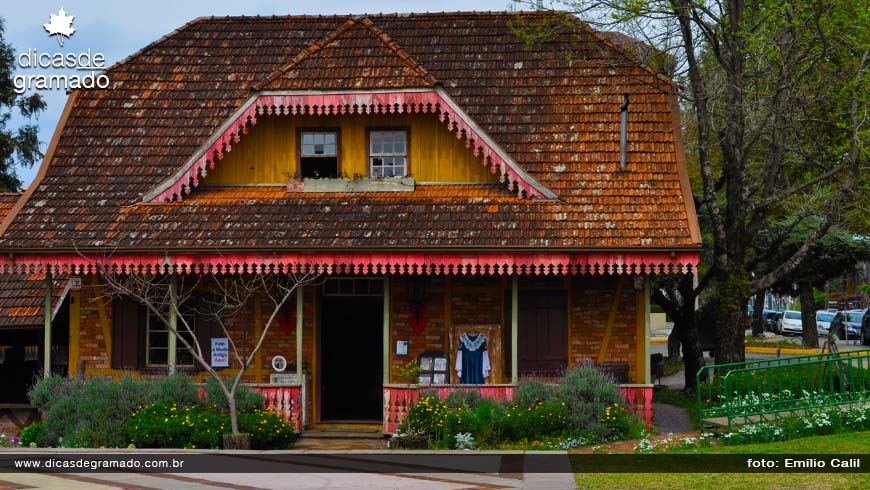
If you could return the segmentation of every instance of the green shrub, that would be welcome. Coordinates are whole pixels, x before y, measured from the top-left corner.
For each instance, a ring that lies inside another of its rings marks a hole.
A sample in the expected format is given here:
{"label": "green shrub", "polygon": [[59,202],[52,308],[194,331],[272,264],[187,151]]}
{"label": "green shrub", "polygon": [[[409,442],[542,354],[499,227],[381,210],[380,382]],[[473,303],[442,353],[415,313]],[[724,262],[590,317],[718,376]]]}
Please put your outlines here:
{"label": "green shrub", "polygon": [[[237,413],[250,412],[264,409],[265,397],[260,393],[255,391],[247,385],[239,385],[236,390],[235,396]],[[205,390],[208,401],[220,410],[225,411],[229,411],[229,405],[226,396],[220,387],[218,381],[213,378],[209,378],[205,385]]]}
{"label": "green shrub", "polygon": [[[232,432],[228,413],[218,411],[212,406],[203,405],[181,406],[167,402],[159,402],[144,407],[133,414],[127,425],[127,433],[130,440],[136,447],[149,448],[221,448],[223,434]],[[277,413],[261,410],[251,412],[239,413],[239,432],[251,434],[252,448],[257,449],[285,449],[291,447],[296,436],[293,426]]]}
{"label": "green shrub", "polygon": [[180,405],[193,405],[201,402],[200,398],[199,389],[188,376],[177,374],[176,374],[150,382],[151,401],[165,401],[174,402]]}
{"label": "green shrub", "polygon": [[483,397],[471,413],[472,416],[468,422],[468,431],[472,433],[479,444],[493,446],[497,445],[502,439],[502,430],[501,421],[505,415],[504,407],[499,402]]}
{"label": "green shrub", "polygon": [[524,407],[518,404],[510,404],[506,407],[504,417],[501,421],[502,429],[502,441],[515,441],[523,439],[537,439],[544,436],[558,434],[567,429],[566,405],[560,403],[539,401],[534,406]]}
{"label": "green shrub", "polygon": [[445,402],[448,408],[455,410],[462,408],[475,409],[482,397],[477,390],[460,390],[451,392],[445,397]]}
{"label": "green shrub", "polygon": [[126,425],[132,413],[144,404],[163,401],[185,404],[197,403],[199,390],[183,376],[177,375],[154,381],[139,381],[127,375],[117,381],[95,378],[85,380],[54,377],[39,380],[28,394],[32,403],[44,411],[44,445],[70,447],[127,447]]}
{"label": "green shrub", "polygon": [[166,401],[161,401],[144,407],[131,415],[126,427],[128,440],[138,448],[207,448],[220,449],[222,442],[222,434],[229,432],[229,418],[224,414],[217,414],[212,407],[201,405],[180,406]]}
{"label": "green shrub", "polygon": [[280,414],[267,410],[256,410],[248,413],[240,413],[238,417],[240,432],[251,434],[252,449],[287,449],[291,447],[296,438],[295,427]]}
{"label": "green shrub", "polygon": [[437,394],[427,393],[423,393],[418,399],[410,408],[407,417],[403,420],[402,428],[404,432],[415,432],[427,434],[434,437],[440,435],[446,421],[446,415],[448,411],[446,403],[438,399]]}
{"label": "green shrub", "polygon": [[524,408],[532,407],[543,401],[556,401],[556,389],[553,384],[532,378],[528,378],[520,381],[515,390],[513,402]]}
{"label": "green shrub", "polygon": [[621,406],[626,402],[611,379],[593,367],[587,366],[570,368],[559,382],[555,396],[557,401],[565,404],[568,425],[574,430],[584,433],[590,433],[599,438],[606,439],[613,434],[603,420],[607,408],[615,404]]}
{"label": "green shrub", "polygon": [[44,446],[45,434],[45,425],[41,422],[34,422],[23,428],[20,433],[20,445],[23,447],[29,447],[33,444],[38,447]]}

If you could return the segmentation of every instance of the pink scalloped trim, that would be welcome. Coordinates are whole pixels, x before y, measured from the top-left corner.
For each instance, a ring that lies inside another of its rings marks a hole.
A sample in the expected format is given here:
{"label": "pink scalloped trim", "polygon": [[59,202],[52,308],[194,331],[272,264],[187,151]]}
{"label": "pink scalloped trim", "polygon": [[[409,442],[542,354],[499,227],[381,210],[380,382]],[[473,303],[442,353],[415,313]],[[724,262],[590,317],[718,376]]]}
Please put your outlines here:
{"label": "pink scalloped trim", "polygon": [[180,273],[286,273],[309,272],[328,274],[433,274],[474,275],[511,274],[534,275],[569,274],[640,274],[683,273],[697,269],[700,259],[699,252],[660,253],[656,252],[571,254],[563,253],[512,254],[388,253],[313,253],[239,254],[174,254],[169,256],[158,254],[121,254],[108,256],[63,254],[51,255],[27,254],[0,258],[0,270],[5,273],[23,273],[44,272],[48,269],[57,274],[91,274],[107,269],[119,272]]}
{"label": "pink scalloped trim", "polygon": [[475,156],[481,157],[484,165],[489,167],[492,173],[500,173],[500,179],[522,197],[545,197],[543,193],[521,175],[486,142],[481,134],[447,103],[437,91],[425,92],[408,92],[313,94],[301,95],[261,95],[239,115],[235,117],[227,128],[212,144],[208,146],[199,158],[189,163],[180,177],[154,198],[151,202],[165,202],[181,199],[199,184],[199,180],[239,141],[242,134],[247,132],[249,127],[255,125],[259,115],[321,115],[366,114],[437,113],[440,121],[450,129],[459,140],[466,136],[466,146],[470,148]]}

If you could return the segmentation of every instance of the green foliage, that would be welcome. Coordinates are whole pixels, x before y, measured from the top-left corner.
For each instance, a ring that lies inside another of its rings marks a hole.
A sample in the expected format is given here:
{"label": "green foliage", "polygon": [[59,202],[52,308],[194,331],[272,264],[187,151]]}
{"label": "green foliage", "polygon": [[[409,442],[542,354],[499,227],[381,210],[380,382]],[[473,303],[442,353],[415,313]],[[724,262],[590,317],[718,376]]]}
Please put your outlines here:
{"label": "green foliage", "polygon": [[525,438],[536,439],[541,437],[560,433],[568,428],[565,403],[539,401],[534,405],[526,407],[515,404],[509,404],[505,409],[504,417],[501,421],[503,440],[508,441],[513,441]]}
{"label": "green foliage", "polygon": [[126,426],[128,440],[138,448],[208,448],[217,449],[221,447],[222,435],[228,432],[229,420],[227,416],[217,414],[212,407],[202,405],[182,406],[169,402],[163,401],[146,406],[132,414]]}
{"label": "green foliage", "polygon": [[[145,406],[131,416],[126,428],[129,440],[138,448],[208,448],[217,449],[221,448],[223,435],[229,432],[230,419],[228,414],[218,410],[213,406],[201,404],[186,406],[164,401]],[[280,415],[269,411],[256,410],[239,414],[239,427],[241,433],[251,434],[252,449],[285,449],[291,447],[296,435],[294,428]]]}
{"label": "green foliage", "polygon": [[827,435],[870,430],[870,405],[857,406],[845,408],[829,407],[818,409],[808,410],[800,414],[791,414],[778,419],[776,423],[770,422],[744,425],[720,436],[720,443],[724,445],[734,445],[783,441],[803,437],[818,435]]}
{"label": "green foliage", "polygon": [[620,405],[625,403],[615,384],[605,375],[591,366],[582,366],[569,369],[560,381],[555,395],[556,401],[565,403],[567,414],[567,419],[569,426],[585,433],[590,433],[597,437],[604,439],[613,435],[612,431],[603,423],[603,418],[606,408],[615,404]]}
{"label": "green foliage", "polygon": [[514,402],[518,405],[525,408],[531,407],[536,405],[542,401],[555,399],[555,389],[553,384],[536,379],[524,379],[519,382],[516,388],[514,396]]}
{"label": "green foliage", "polygon": [[450,392],[445,399],[448,408],[455,410],[461,408],[475,409],[482,398],[479,392],[475,390],[462,390]]}
{"label": "green foliage", "polygon": [[[39,147],[38,126],[34,120],[47,107],[40,94],[16,94],[13,77],[16,66],[14,48],[4,40],[5,30],[5,21],[0,17],[0,191],[18,191],[21,187],[21,182],[16,175],[15,165],[29,167],[43,157]],[[15,108],[28,122],[16,129],[6,127]]]}
{"label": "green foliage", "polygon": [[436,396],[423,393],[419,398],[410,408],[407,419],[411,425],[407,427],[409,432],[420,432],[435,435],[440,434],[441,430],[444,426],[447,412],[447,405]]}
{"label": "green foliage", "polygon": [[240,413],[238,417],[240,432],[251,434],[251,442],[252,448],[265,450],[274,449],[287,449],[292,447],[297,435],[293,426],[280,414],[267,410],[258,409],[251,412]]}
{"label": "green foliage", "polygon": [[[255,391],[247,385],[239,385],[235,391],[236,408],[239,413],[263,409],[265,402],[265,398],[262,394]],[[213,378],[209,378],[205,385],[205,390],[208,401],[220,410],[225,411],[229,411],[229,404],[226,396],[221,389],[217,380]]]}
{"label": "green foliage", "polygon": [[399,379],[410,385],[418,383],[421,369],[418,363],[414,360],[410,360],[405,364],[395,368],[396,374]]}
{"label": "green foliage", "polygon": [[198,389],[185,377],[177,375],[154,381],[138,381],[129,376],[124,376],[119,382],[98,378],[84,380],[53,377],[39,380],[29,392],[31,403],[43,410],[45,415],[45,429],[44,444],[50,446],[77,447],[127,447],[126,426],[130,415],[141,406],[148,403],[164,401],[186,404],[195,403],[198,399]]}
{"label": "green foliage", "polygon": [[40,447],[44,446],[45,437],[46,433],[44,424],[41,422],[34,422],[22,429],[20,433],[20,444],[24,447],[29,447],[33,445]]}
{"label": "green foliage", "polygon": [[624,405],[624,401],[618,390],[608,377],[591,367],[570,369],[556,385],[536,380],[525,380],[516,388],[513,402],[501,402],[481,397],[476,391],[459,391],[449,394],[444,402],[440,400],[435,392],[424,392],[410,409],[408,415],[400,426],[399,433],[425,434],[429,436],[431,445],[437,448],[454,448],[459,434],[469,434],[478,445],[485,447],[499,447],[505,444],[513,444],[519,447],[541,449],[563,449],[598,441],[640,436],[644,431],[644,425]]}

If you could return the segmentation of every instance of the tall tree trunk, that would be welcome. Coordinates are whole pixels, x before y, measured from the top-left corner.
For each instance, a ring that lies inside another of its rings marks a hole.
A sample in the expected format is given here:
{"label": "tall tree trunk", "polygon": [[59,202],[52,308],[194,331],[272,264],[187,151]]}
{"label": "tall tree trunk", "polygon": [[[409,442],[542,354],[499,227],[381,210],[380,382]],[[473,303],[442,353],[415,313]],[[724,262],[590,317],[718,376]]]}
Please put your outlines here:
{"label": "tall tree trunk", "polygon": [[763,312],[764,310],[765,290],[761,290],[756,294],[754,304],[751,327],[753,337],[762,337],[764,334],[764,317]]}
{"label": "tall tree trunk", "polygon": [[[697,389],[696,375],[700,368],[704,366],[703,352],[700,345],[700,335],[694,309],[694,301],[691,301],[691,308],[680,320],[680,326],[678,330],[683,351],[684,373],[684,392],[689,393],[694,393]],[[675,329],[677,324],[675,319]]]}
{"label": "tall tree trunk", "polygon": [[681,343],[679,322],[678,322],[672,318],[674,321],[673,327],[670,334],[669,333],[667,344],[668,358],[667,362],[672,363],[679,362],[681,357]]}
{"label": "tall tree trunk", "polygon": [[716,285],[717,301],[715,319],[715,351],[717,364],[740,362],[745,361],[745,329],[744,325],[745,309],[748,298],[748,276],[745,272],[738,270],[732,270],[721,273],[717,278]]}
{"label": "tall tree trunk", "polygon": [[818,348],[819,342],[816,319],[815,320],[816,309],[813,291],[813,285],[805,281],[799,282],[799,294],[801,302],[801,317],[803,345],[812,348]]}

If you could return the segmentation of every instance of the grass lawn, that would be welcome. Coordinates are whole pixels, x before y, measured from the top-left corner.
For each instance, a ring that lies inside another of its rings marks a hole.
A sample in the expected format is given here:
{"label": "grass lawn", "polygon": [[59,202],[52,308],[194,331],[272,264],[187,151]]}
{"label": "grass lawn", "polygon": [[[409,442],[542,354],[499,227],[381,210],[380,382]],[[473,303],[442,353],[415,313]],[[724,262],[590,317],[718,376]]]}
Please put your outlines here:
{"label": "grass lawn", "polygon": [[[702,490],[787,489],[864,489],[870,485],[870,474],[789,474],[783,473],[761,474],[735,473],[711,473],[661,474],[638,473],[634,474],[575,474],[579,489],[612,489],[624,490],[654,488],[673,490],[683,489]],[[810,437],[775,443],[734,446],[719,446],[686,450],[672,450],[672,454],[834,454],[867,454],[870,450],[870,432]]]}

